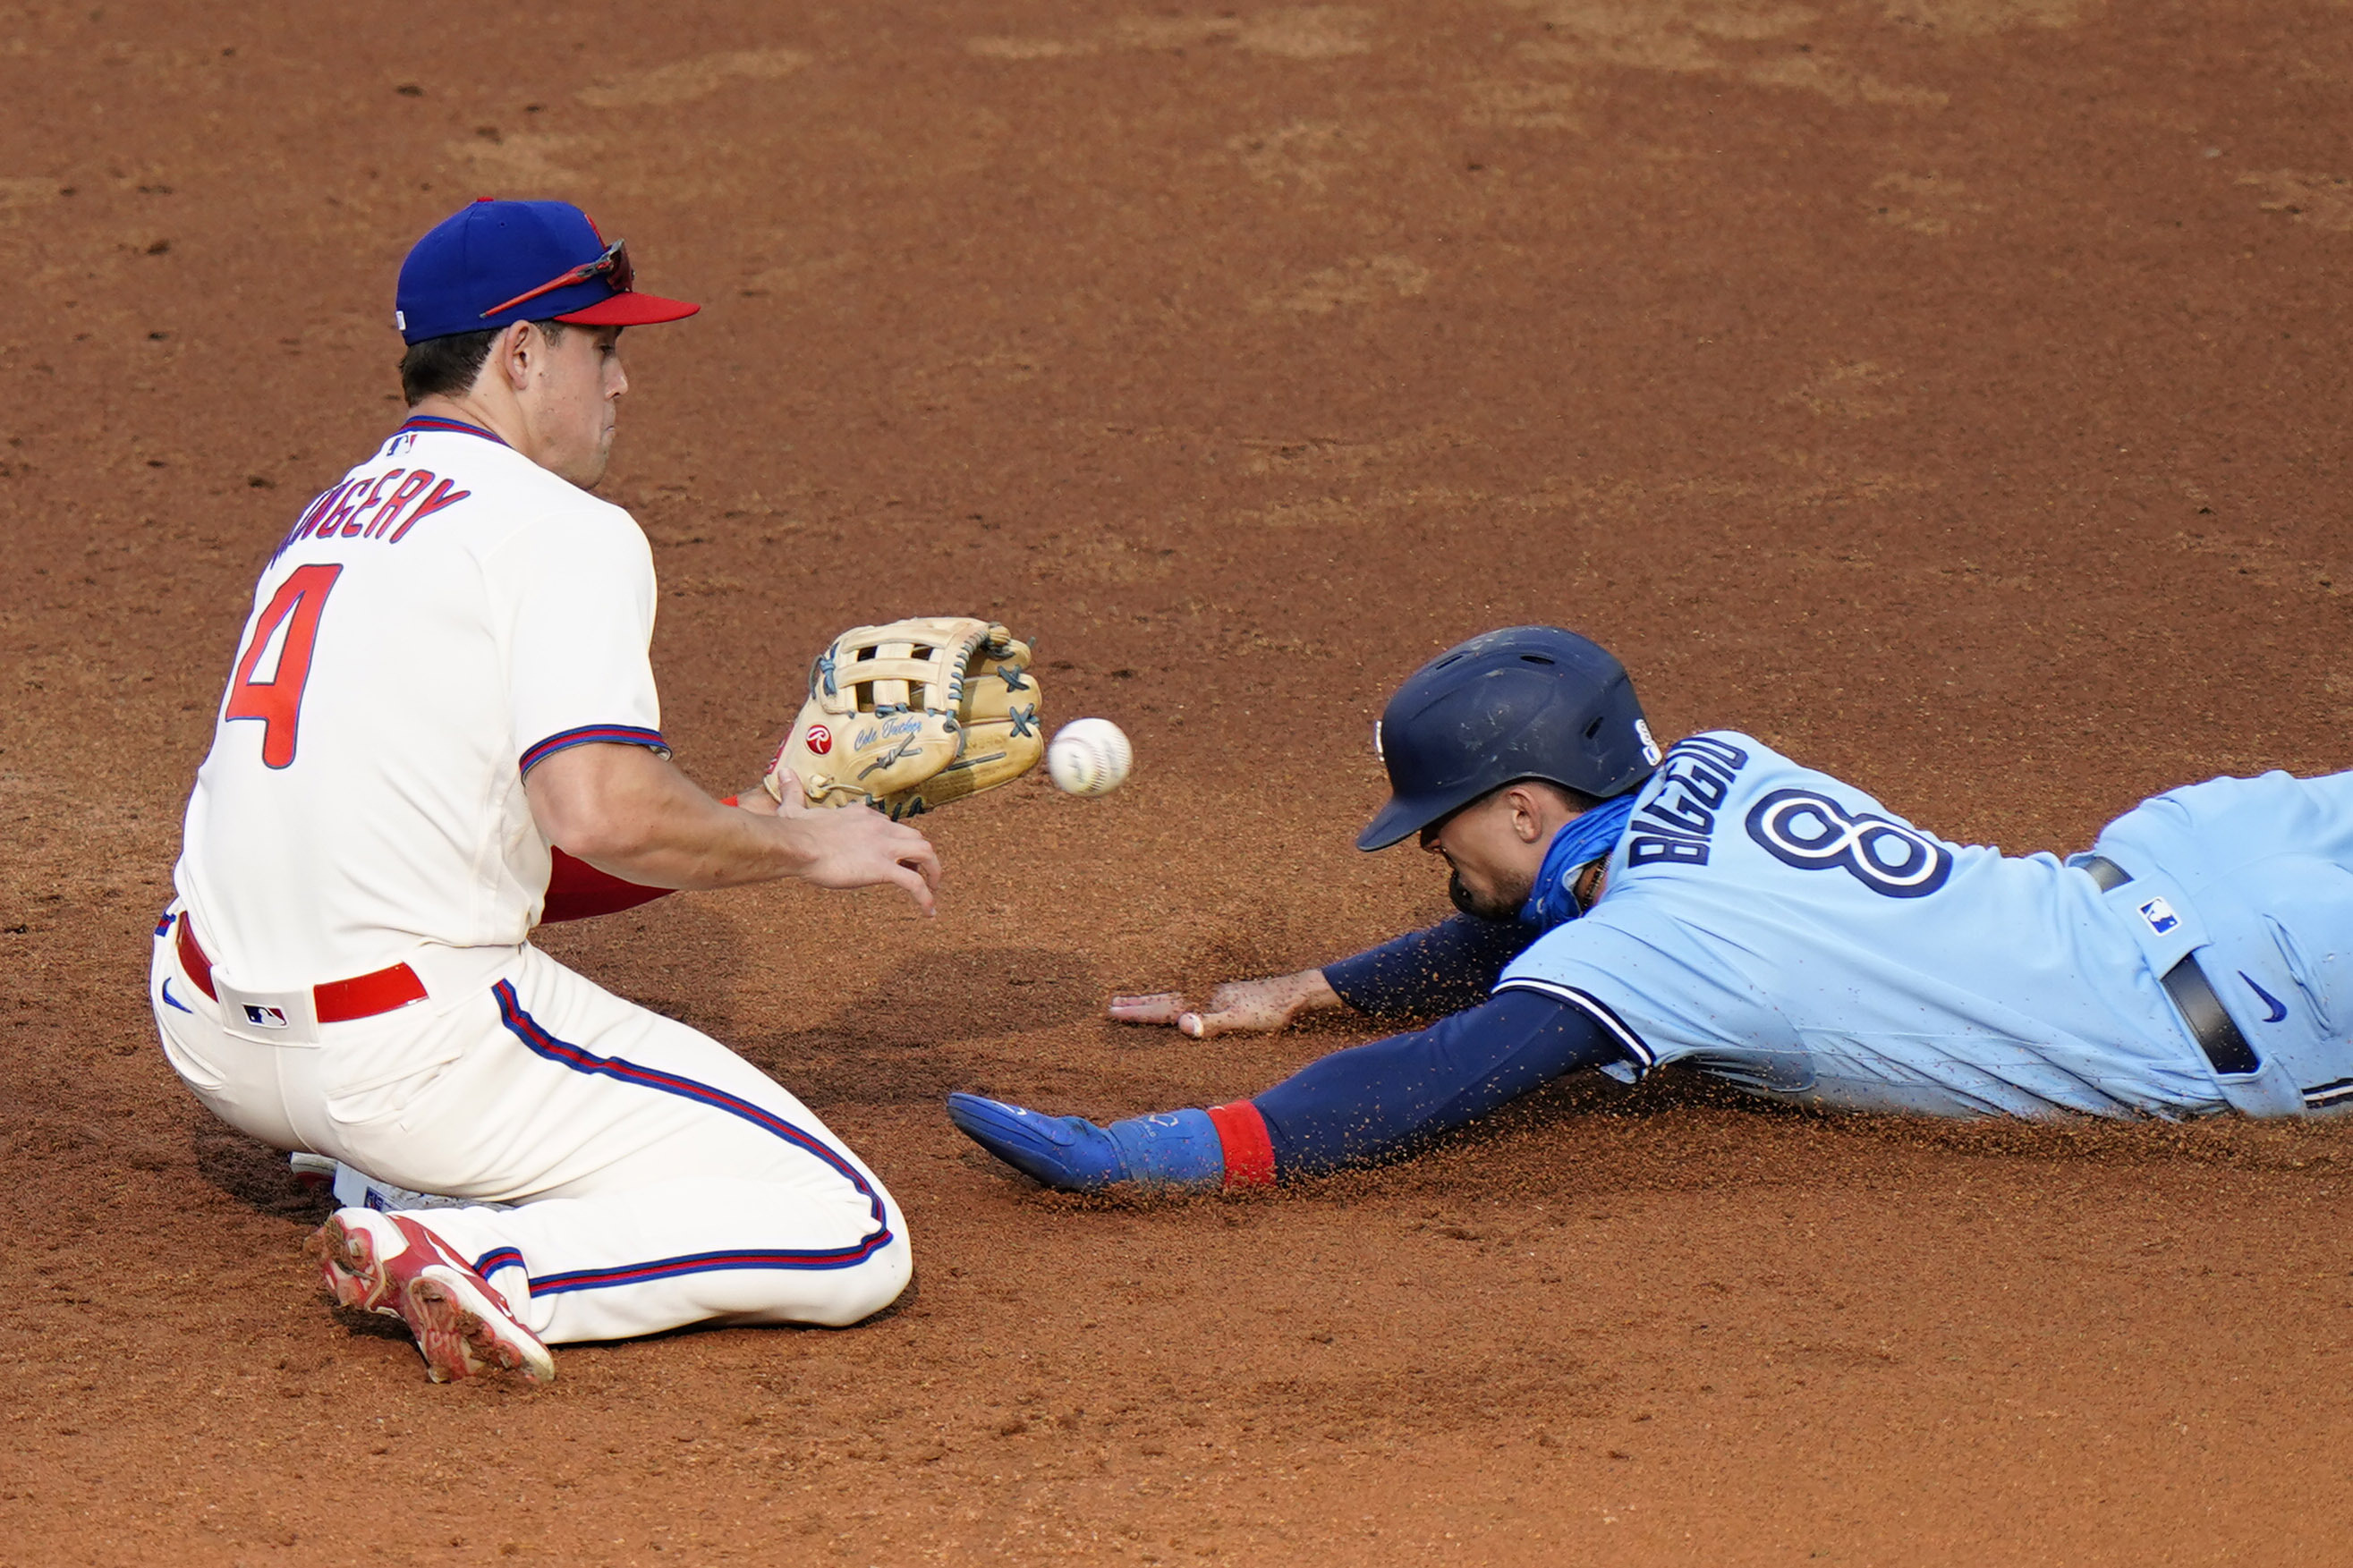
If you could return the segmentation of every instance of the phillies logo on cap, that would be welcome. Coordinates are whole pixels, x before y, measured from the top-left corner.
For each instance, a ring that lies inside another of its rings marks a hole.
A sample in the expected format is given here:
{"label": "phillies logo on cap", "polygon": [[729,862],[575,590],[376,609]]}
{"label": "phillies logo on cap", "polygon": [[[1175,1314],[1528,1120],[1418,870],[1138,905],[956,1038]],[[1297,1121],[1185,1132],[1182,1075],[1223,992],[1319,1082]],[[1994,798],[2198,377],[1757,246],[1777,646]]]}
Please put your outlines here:
{"label": "phillies logo on cap", "polygon": [[825,755],[830,752],[833,741],[829,729],[822,724],[812,724],[807,732],[806,741],[808,749],[813,754]]}

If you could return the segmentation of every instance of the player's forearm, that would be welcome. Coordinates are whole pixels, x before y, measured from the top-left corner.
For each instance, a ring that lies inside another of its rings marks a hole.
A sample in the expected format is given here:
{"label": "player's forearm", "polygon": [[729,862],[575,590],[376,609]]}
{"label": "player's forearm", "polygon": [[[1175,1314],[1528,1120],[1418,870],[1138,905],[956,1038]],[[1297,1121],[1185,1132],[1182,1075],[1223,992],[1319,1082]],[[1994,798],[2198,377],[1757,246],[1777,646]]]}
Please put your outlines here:
{"label": "player's forearm", "polygon": [[1278,1177],[1304,1174],[1380,1158],[1471,1121],[1569,1071],[1617,1059],[1624,1054],[1584,1011],[1534,993],[1514,990],[1419,1030],[1330,1054],[1252,1100],[1264,1121]]}
{"label": "player's forearm", "polygon": [[1338,1007],[1344,1004],[1320,967],[1243,984],[1251,989],[1262,988],[1264,1000],[1270,1006],[1279,1009],[1287,1019],[1294,1019],[1306,1014]]}
{"label": "player's forearm", "polygon": [[525,782],[534,816],[552,843],[596,869],[642,887],[678,889],[712,889],[805,874],[818,856],[811,832],[801,821],[725,805],[700,790],[668,761],[640,747],[592,744],[558,753],[536,765]]}
{"label": "player's forearm", "polygon": [[566,849],[598,869],[639,886],[683,890],[716,889],[804,875],[816,858],[807,830],[797,823],[776,817],[759,817],[704,797],[693,804],[681,800],[659,818],[608,826],[604,835]]}
{"label": "player's forearm", "polygon": [[1405,934],[1356,955],[1324,966],[1321,973],[1338,1000],[1361,1012],[1376,1017],[1440,1016],[1478,1005],[1487,997],[1505,966],[1539,935],[1535,928],[1513,921],[1493,921],[1456,914],[1430,927]]}

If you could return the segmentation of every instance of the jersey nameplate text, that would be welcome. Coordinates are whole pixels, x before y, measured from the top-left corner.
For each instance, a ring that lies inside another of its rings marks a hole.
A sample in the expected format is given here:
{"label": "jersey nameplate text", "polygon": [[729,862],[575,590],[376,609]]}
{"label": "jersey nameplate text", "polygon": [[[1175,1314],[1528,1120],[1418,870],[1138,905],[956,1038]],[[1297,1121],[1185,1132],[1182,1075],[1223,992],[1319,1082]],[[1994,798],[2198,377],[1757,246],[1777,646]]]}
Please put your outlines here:
{"label": "jersey nameplate text", "polygon": [[1627,829],[1629,866],[1670,862],[1696,866],[1707,865],[1716,813],[1729,794],[1735,778],[1749,759],[1749,753],[1740,747],[1709,737],[1691,737],[1678,742],[1666,753],[1661,790],[1630,819]]}

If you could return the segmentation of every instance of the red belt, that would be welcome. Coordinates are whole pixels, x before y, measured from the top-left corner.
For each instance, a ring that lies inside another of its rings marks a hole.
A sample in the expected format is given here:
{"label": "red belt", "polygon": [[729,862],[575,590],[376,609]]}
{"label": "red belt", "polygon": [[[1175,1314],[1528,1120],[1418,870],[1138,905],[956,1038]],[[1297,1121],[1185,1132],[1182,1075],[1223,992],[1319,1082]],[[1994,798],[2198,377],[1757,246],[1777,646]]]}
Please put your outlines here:
{"label": "red belt", "polygon": [[[316,1021],[324,1024],[352,1021],[378,1016],[426,999],[428,993],[410,965],[401,963],[358,977],[319,984],[312,988]],[[177,920],[176,950],[185,975],[208,999],[218,1000],[211,977],[212,963],[195,938],[191,923],[185,910]]]}

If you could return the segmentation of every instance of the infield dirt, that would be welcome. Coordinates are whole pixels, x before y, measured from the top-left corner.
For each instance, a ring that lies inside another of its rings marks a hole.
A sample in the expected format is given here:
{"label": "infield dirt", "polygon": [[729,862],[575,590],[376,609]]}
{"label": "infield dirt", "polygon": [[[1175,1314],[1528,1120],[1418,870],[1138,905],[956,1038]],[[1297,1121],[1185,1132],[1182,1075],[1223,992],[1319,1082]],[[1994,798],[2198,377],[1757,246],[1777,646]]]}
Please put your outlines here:
{"label": "infield dirt", "polygon": [[[2339,1125],[1940,1126],[1786,1115],[1679,1083],[1544,1095],[1410,1163],[1245,1201],[1081,1202],[1045,1196],[966,1145],[940,1110],[960,1087],[1102,1117],[1243,1096],[1364,1029],[1193,1043],[1101,1020],[1108,993],[1312,964],[1442,911],[1442,879],[1411,848],[1359,857],[1349,839],[1383,793],[1368,726],[1391,684],[1440,647],[1514,620],[1574,625],[1627,659],[1662,735],[1740,727],[1954,837],[2066,851],[2149,792],[2215,773],[2353,766],[2345,361],[2353,268],[2353,17],[2342,4],[2098,5],[2097,0],[1532,0],[1150,11],[1050,5],[185,6],[0,5],[0,513],[6,529],[0,889],[0,1556],[15,1562],[977,1562],[2113,1563],[2348,1561],[2353,1142]],[[686,898],[543,936],[557,956],[732,1043],[800,1094],[880,1170],[909,1211],[919,1282],[897,1310],[853,1331],[714,1331],[563,1352],[554,1387],[430,1386],[406,1340],[323,1306],[301,1248],[321,1214],[269,1152],[211,1122],[159,1057],[142,983],[185,801],[257,572],[296,511],[396,422],[391,280],[410,240],[466,198],[567,196],[630,240],[646,287],[708,302],[692,322],[635,333],[612,497],[647,527],[665,584],[655,659],[681,763],[718,789],[755,777],[823,641],[853,622],[969,607],[1041,637],[1050,717],[1111,716],[1136,741],[1134,783],[1096,803],[1026,784],[932,819],[949,869],[942,915],[790,888]]]}

